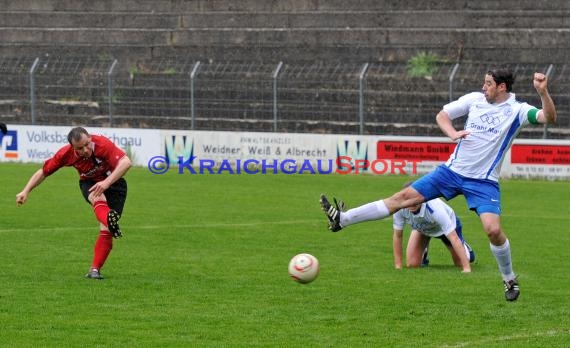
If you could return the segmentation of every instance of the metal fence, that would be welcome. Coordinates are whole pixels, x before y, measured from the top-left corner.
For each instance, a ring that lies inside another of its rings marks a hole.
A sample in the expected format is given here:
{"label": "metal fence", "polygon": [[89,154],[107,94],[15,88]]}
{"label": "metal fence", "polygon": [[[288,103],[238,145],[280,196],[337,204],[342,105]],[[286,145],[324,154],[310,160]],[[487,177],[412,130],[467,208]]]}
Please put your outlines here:
{"label": "metal fence", "polygon": [[[74,125],[205,130],[234,130],[278,132],[417,135],[442,135],[435,123],[435,116],[444,104],[468,92],[480,90],[485,72],[491,67],[487,64],[473,63],[452,64],[438,63],[428,76],[411,77],[407,63],[346,63],[278,62],[269,64],[254,62],[202,62],[179,59],[164,59],[123,63],[113,59],[88,57],[56,58],[47,56],[36,58],[0,58],[0,115],[5,122],[24,124]],[[559,116],[557,125],[547,128],[524,131],[521,137],[569,138],[570,131],[570,65],[535,65],[511,64],[517,75],[514,91],[519,99],[540,106],[540,100],[532,85],[532,75],[536,70],[549,74],[551,94],[557,106]]]}

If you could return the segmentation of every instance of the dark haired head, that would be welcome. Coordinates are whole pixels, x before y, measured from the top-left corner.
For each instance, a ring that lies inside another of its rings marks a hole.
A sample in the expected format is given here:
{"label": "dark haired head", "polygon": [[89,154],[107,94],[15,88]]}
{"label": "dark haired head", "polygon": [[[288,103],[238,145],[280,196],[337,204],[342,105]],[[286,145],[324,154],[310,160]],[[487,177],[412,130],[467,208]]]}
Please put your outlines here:
{"label": "dark haired head", "polygon": [[67,138],[69,143],[71,144],[73,140],[74,141],[76,142],[80,141],[83,134],[89,136],[88,132],[82,127],[75,127],[68,133],[68,137]]}
{"label": "dark haired head", "polygon": [[505,83],[507,92],[511,92],[513,85],[515,81],[515,75],[512,69],[504,67],[493,69],[488,71],[487,74],[491,76],[497,85],[502,84],[500,83]]}

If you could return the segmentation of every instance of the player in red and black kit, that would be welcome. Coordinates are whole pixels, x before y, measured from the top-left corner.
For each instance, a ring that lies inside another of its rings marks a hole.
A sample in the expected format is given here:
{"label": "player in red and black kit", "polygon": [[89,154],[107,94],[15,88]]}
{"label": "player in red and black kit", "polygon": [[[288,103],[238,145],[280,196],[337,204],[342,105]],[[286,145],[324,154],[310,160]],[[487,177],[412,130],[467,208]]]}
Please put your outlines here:
{"label": "player in red and black kit", "polygon": [[112,248],[113,238],[120,238],[122,234],[118,224],[125,202],[127,194],[127,185],[123,176],[131,166],[131,162],[126,153],[104,136],[90,135],[83,127],[76,127],[71,130],[68,135],[69,144],[63,147],[51,158],[45,161],[43,167],[33,174],[24,188],[16,197],[17,204],[22,205],[27,200],[28,194],[48,176],[65,166],[74,166],[78,172],[80,177],[79,185],[82,193],[87,202],[92,205],[95,215],[100,224],[100,234],[95,244],[93,261],[90,270],[86,275],[87,278],[98,279],[103,279],[100,272]]}

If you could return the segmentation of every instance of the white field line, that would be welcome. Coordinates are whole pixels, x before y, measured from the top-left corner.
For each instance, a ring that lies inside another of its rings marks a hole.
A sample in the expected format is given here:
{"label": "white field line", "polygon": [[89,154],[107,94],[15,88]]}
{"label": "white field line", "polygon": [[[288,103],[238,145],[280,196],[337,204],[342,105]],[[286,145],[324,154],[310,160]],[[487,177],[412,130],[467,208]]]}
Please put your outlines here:
{"label": "white field line", "polygon": [[533,338],[562,336],[570,334],[570,329],[553,329],[551,330],[526,333],[520,333],[511,335],[494,337],[489,337],[479,340],[463,342],[451,345],[446,344],[439,347],[443,348],[459,348],[473,346],[479,346],[487,344],[502,342],[516,341],[516,340]]}
{"label": "white field line", "polygon": [[[245,227],[271,225],[309,224],[320,224],[326,227],[326,219],[311,220],[267,221],[242,223],[214,223],[192,224],[172,224],[150,225],[121,225],[121,228],[127,230],[140,230],[166,228],[204,228],[227,227]],[[95,223],[90,226],[66,227],[44,227],[34,228],[33,231],[61,231],[84,230],[98,229],[98,224]],[[29,228],[20,228],[4,229],[0,228],[0,233],[8,232],[31,231]],[[545,219],[570,220],[570,216],[562,215],[563,216],[541,217]],[[501,214],[501,217],[516,218],[527,218],[527,215],[507,214]],[[391,217],[383,220],[391,222]]]}
{"label": "white field line", "polygon": [[[326,220],[320,219],[318,220],[299,220],[277,221],[266,221],[242,223],[214,223],[192,224],[172,224],[150,225],[121,225],[121,229],[128,231],[170,228],[179,228],[198,229],[222,227],[248,227],[274,225],[314,224],[321,223],[326,231]],[[32,229],[26,228],[4,229],[0,229],[0,233],[11,232],[38,232],[63,231],[93,230],[99,228],[96,223],[91,226],[65,227],[41,227]]]}

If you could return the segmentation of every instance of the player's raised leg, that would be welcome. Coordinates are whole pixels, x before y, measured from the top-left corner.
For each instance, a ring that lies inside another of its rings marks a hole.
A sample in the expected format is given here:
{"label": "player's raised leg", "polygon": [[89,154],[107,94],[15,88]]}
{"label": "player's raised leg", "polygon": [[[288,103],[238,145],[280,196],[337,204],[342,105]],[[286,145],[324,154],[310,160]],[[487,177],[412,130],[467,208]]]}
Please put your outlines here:
{"label": "player's raised leg", "polygon": [[320,199],[321,208],[325,213],[329,221],[329,230],[336,232],[350,225],[363,222],[383,219],[390,216],[395,212],[403,208],[418,204],[425,201],[424,197],[412,187],[407,187],[388,198],[368,203],[355,208],[344,211],[337,206],[332,205],[324,194],[321,194]]}
{"label": "player's raised leg", "polygon": [[100,196],[94,200],[90,195],[90,201],[93,200],[92,206],[96,217],[98,221],[106,227],[111,233],[114,238],[118,238],[122,237],[122,233],[119,226],[120,214],[114,210],[110,208],[104,196]]}

